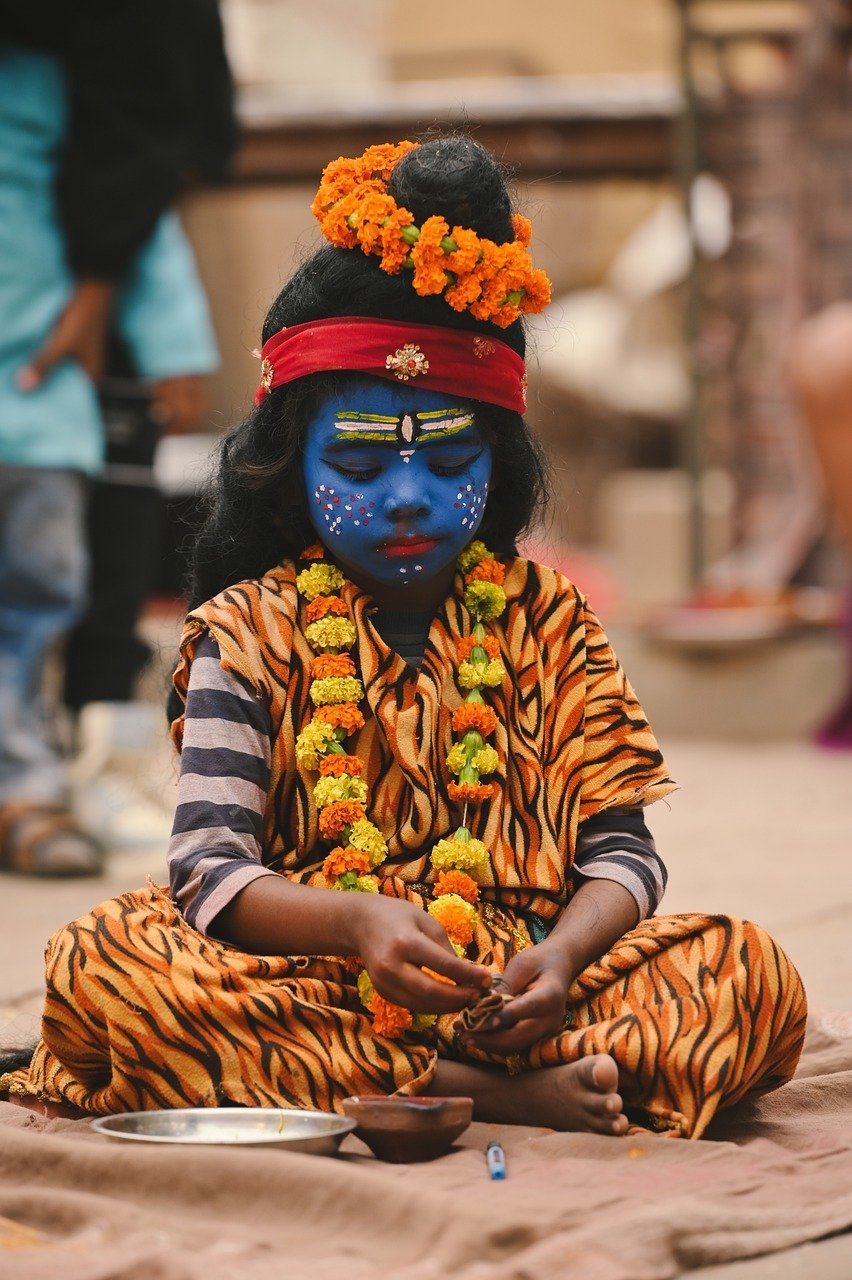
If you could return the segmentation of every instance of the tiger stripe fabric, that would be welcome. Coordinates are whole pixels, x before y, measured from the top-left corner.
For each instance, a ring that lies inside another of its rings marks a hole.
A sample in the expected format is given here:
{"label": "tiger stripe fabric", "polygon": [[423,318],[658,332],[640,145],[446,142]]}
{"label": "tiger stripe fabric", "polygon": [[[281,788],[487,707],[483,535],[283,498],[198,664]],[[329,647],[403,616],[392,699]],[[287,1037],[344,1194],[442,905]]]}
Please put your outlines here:
{"label": "tiger stripe fabric", "polygon": [[[335,1109],[351,1093],[418,1093],[429,1087],[440,1057],[483,1059],[454,1038],[452,1015],[440,1018],[435,1029],[392,1040],[377,1035],[358,998],[354,974],[338,959],[247,955],[191,927],[165,890],[153,886],[108,901],[53,936],[47,952],[47,991],[41,1040],[29,1069],[0,1084],[96,1112],[175,1106],[270,1104]],[[673,789],[652,732],[598,622],[574,586],[547,569],[514,559],[506,576],[508,606],[500,640],[510,678],[495,696],[504,800],[491,804],[474,831],[492,851],[471,956],[500,971],[530,941],[524,911],[554,921],[572,891],[572,862],[580,826],[616,809],[638,809]],[[646,919],[573,982],[564,1030],[529,1049],[513,1066],[523,1071],[555,1067],[596,1051],[610,1052],[618,1064],[630,1113],[638,1122],[675,1135],[699,1137],[719,1108],[790,1079],[801,1051],[807,1010],[801,981],[786,956],[758,926],[718,916],[686,915]],[[466,611],[452,595],[434,619],[420,671],[407,667],[370,625],[370,599],[351,584],[343,590],[358,629],[357,659],[371,714],[353,743],[371,781],[371,814],[387,837],[391,854],[381,870],[383,892],[422,904],[428,891],[428,851],[459,819],[447,799],[444,759],[451,741],[450,716],[461,700],[453,676],[454,644],[470,628]],[[295,768],[294,738],[311,716],[308,692],[311,652],[303,639],[292,564],[283,564],[260,581],[240,584],[196,611],[187,622],[176,685],[185,694],[199,642],[209,633],[218,643],[223,668],[238,673],[270,714],[269,783],[259,838],[265,864],[298,881],[316,883],[323,856],[310,778]]]}

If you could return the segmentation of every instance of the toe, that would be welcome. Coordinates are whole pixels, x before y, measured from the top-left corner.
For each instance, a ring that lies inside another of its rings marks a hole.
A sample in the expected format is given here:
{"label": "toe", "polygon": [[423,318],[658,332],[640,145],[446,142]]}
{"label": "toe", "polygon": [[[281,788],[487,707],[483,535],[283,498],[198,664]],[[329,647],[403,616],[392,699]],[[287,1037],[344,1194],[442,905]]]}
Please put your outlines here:
{"label": "toe", "polygon": [[598,1054],[591,1058],[584,1064],[587,1068],[584,1084],[602,1094],[612,1094],[618,1089],[618,1071],[617,1066],[613,1058],[606,1054]]}

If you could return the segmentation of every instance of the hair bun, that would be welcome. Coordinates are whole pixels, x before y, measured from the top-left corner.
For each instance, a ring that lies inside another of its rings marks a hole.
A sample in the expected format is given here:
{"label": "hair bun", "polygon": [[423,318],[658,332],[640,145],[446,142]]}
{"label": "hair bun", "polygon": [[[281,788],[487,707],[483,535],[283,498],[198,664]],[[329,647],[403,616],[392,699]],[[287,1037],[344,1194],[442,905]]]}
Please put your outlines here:
{"label": "hair bun", "polygon": [[503,172],[491,153],[469,137],[442,137],[427,141],[404,156],[394,169],[388,183],[388,190],[398,204],[410,210],[418,227],[431,216],[442,216],[449,225],[468,228],[496,243],[505,243],[514,240],[509,196]]}

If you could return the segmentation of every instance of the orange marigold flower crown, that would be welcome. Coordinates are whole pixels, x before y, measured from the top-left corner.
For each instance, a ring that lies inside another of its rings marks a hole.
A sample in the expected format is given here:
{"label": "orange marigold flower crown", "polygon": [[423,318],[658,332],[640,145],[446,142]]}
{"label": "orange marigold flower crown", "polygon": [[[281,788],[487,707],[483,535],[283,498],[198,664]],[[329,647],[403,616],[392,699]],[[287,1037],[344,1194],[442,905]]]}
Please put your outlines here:
{"label": "orange marigold flower crown", "polygon": [[505,329],[522,315],[541,312],[551,300],[551,284],[544,271],[534,268],[527,249],[531,234],[531,223],[521,215],[513,215],[514,241],[499,245],[469,229],[449,225],[441,216],[428,217],[420,228],[414,226],[414,215],[394,201],[386,185],[397,162],[420,144],[410,141],[372,146],[358,158],[338,158],[326,166],[312,209],[326,238],[337,247],[349,249],[359,248],[366,254],[379,256],[381,269],[390,274],[411,269],[414,289],[420,296],[441,295],[455,311],[468,310],[473,317]]}

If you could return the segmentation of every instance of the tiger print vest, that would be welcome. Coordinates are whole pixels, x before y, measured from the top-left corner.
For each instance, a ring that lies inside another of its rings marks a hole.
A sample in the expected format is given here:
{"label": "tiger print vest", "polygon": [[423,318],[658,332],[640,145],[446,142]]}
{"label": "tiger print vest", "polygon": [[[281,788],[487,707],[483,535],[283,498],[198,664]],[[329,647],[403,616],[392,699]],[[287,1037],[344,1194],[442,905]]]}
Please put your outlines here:
{"label": "tiger print vest", "polygon": [[[553,918],[571,893],[570,871],[579,823],[606,807],[646,805],[674,788],[643,712],[595,616],[575,587],[552,569],[518,558],[506,561],[506,612],[489,629],[498,637],[508,678],[487,696],[499,719],[492,741],[499,754],[499,796],[469,816],[469,826],[491,851],[491,866],[481,896],[506,909]],[[362,758],[370,791],[368,815],[388,840],[389,856],[377,874],[396,878],[384,890],[407,896],[430,878],[428,856],[435,841],[453,831],[461,821],[460,808],[448,799],[446,757],[452,743],[451,716],[463,699],[454,679],[457,639],[470,634],[471,620],[458,591],[447,598],[433,619],[421,668],[415,669],[387,647],[370,620],[376,608],[367,594],[349,581],[341,591],[359,635],[352,653],[365,688],[365,727],[347,740],[347,749]],[[268,706],[271,720],[271,774],[262,837],[263,863],[301,882],[322,883],[320,868],[329,846],[320,839],[312,791],[316,777],[297,768],[295,738],[311,718],[310,669],[314,655],[303,635],[305,605],[296,592],[294,563],[285,561],[261,578],[232,586],[187,616],[174,682],[184,700],[198,638],[207,631],[219,644],[222,666],[241,675]],[[171,727],[178,748],[182,738],[181,718]]]}

